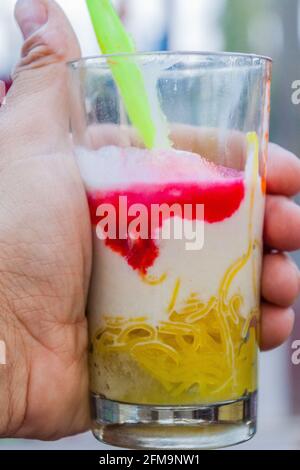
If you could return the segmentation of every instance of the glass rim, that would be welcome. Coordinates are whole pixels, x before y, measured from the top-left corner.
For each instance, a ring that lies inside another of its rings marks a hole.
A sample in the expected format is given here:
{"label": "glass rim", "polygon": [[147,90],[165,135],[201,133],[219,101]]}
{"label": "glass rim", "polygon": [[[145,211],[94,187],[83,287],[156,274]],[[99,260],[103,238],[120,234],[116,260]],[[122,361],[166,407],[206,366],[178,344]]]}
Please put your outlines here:
{"label": "glass rim", "polygon": [[102,54],[75,59],[67,62],[67,66],[71,68],[77,68],[87,66],[91,63],[98,61],[103,63],[105,66],[107,59],[114,58],[146,58],[159,56],[160,57],[195,57],[220,58],[218,59],[226,58],[252,60],[258,60],[267,64],[272,65],[273,61],[271,57],[267,56],[248,53],[230,52],[220,52],[198,51],[155,51],[151,52],[120,53],[108,54]]}

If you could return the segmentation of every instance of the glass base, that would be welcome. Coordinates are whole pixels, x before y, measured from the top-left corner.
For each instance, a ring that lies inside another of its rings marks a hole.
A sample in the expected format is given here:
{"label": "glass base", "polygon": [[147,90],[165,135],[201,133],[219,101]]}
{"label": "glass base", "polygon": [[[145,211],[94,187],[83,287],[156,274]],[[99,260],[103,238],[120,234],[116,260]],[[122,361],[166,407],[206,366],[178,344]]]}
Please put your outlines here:
{"label": "glass base", "polygon": [[92,430],[95,437],[99,440],[107,444],[123,448],[136,449],[175,449],[184,450],[215,449],[235,445],[247,441],[255,435],[256,429],[256,413],[257,393],[255,392],[235,401],[229,402],[212,404],[205,406],[171,406],[137,405],[111,401],[95,394],[91,395],[93,426]]}

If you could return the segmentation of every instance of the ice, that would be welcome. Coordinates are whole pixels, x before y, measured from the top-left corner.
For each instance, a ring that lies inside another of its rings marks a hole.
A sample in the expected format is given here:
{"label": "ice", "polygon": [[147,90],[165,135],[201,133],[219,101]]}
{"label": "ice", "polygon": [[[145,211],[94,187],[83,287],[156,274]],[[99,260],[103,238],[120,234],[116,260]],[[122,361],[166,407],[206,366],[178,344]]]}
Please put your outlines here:
{"label": "ice", "polygon": [[77,162],[84,182],[89,189],[106,188],[118,188],[127,187],[133,184],[137,184],[146,183],[150,184],[178,182],[213,182],[241,177],[241,173],[221,166],[218,166],[208,161],[197,154],[172,149],[170,150],[148,150],[132,147],[124,148],[113,146],[105,146],[96,151],[92,151],[81,148],[76,149]]}

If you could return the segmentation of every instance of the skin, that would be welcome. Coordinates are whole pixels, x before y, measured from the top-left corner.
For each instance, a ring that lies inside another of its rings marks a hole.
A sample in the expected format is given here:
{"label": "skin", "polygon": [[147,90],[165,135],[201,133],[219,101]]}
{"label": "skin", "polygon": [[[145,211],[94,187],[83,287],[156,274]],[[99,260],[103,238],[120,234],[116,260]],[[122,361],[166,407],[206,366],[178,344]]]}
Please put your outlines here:
{"label": "skin", "polygon": [[[87,331],[85,308],[91,265],[91,246],[88,210],[83,186],[72,153],[69,136],[69,126],[66,61],[80,56],[78,42],[64,14],[53,0],[20,0],[16,7],[16,16],[25,37],[21,60],[16,70],[13,86],[0,113],[0,338],[6,342],[8,365],[0,367],[0,436],[55,439],[86,430],[89,424],[87,363]],[[266,247],[263,266],[262,293],[261,350],[276,348],[285,341],[293,329],[294,313],[291,306],[299,295],[300,283],[299,271],[285,252],[300,248],[300,209],[290,198],[300,191],[300,162],[294,155],[276,145],[270,145],[269,154],[268,192],[264,236]]]}

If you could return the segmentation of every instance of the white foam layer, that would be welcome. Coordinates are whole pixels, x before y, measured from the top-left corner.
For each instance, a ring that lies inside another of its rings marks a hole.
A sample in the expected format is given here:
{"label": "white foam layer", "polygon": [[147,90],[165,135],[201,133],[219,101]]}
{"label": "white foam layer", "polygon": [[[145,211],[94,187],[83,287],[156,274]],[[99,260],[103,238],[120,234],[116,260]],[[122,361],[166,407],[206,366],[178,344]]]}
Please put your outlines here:
{"label": "white foam layer", "polygon": [[88,151],[82,148],[76,149],[77,159],[81,174],[86,185],[89,190],[101,188],[119,189],[122,187],[127,187],[134,184],[152,183],[191,182],[212,182],[228,180],[229,182],[233,178],[242,177],[241,173],[214,164],[196,154],[177,150],[155,150],[151,151],[132,147],[128,148],[122,148],[114,146],[105,146],[96,151]]}

